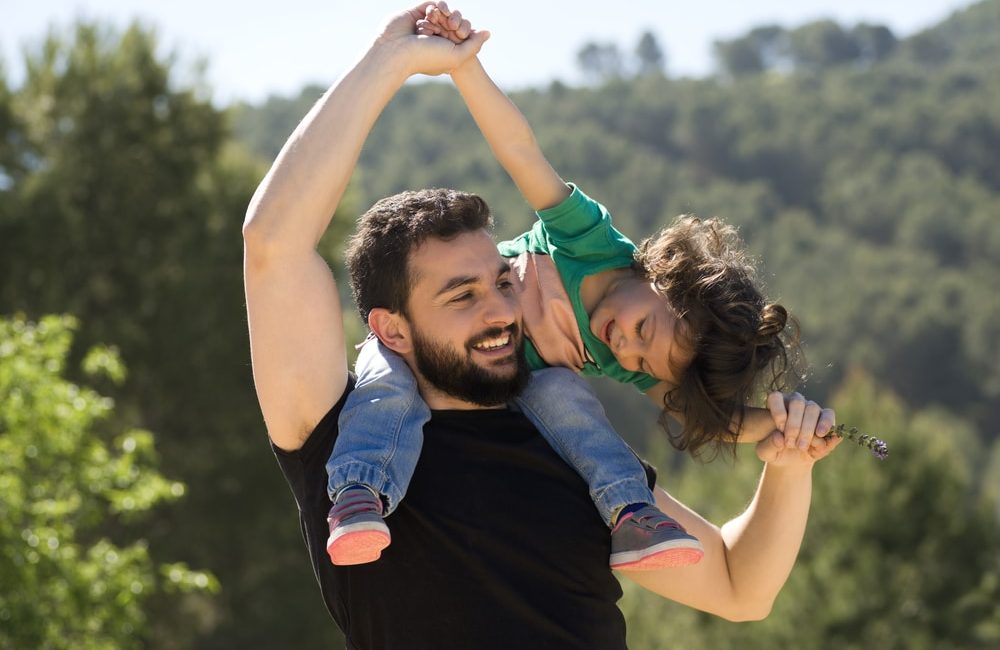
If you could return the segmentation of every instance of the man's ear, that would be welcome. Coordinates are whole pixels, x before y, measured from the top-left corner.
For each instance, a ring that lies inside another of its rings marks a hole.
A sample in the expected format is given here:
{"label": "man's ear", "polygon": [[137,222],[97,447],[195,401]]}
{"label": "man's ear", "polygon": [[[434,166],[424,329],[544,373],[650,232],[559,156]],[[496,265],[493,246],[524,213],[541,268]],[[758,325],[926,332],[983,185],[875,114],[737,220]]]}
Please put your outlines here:
{"label": "man's ear", "polygon": [[368,321],[368,326],[384,345],[398,354],[403,355],[411,352],[413,347],[409,322],[399,313],[383,308],[374,308],[369,312]]}

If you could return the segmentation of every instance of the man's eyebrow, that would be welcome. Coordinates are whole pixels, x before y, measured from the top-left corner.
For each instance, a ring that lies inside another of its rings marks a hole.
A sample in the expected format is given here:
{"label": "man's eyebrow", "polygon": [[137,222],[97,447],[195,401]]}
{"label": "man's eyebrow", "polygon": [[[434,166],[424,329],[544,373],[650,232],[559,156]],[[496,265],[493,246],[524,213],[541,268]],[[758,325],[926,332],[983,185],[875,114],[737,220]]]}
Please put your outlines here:
{"label": "man's eyebrow", "polygon": [[463,286],[470,285],[477,283],[479,280],[478,276],[457,276],[448,280],[446,284],[440,289],[436,293],[434,297],[438,297]]}
{"label": "man's eyebrow", "polygon": [[[436,292],[435,298],[464,286],[473,285],[479,282],[480,278],[477,276],[457,276],[449,279],[443,287]],[[502,261],[498,266],[497,277],[499,277],[511,270],[510,264],[506,261]]]}

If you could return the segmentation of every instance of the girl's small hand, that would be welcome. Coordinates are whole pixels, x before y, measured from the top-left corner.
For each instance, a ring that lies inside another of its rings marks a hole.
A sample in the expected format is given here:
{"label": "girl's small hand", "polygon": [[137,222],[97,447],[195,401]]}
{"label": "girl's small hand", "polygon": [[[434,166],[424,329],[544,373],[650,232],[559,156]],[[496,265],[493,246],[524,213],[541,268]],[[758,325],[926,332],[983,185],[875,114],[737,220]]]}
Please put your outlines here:
{"label": "girl's small hand", "polygon": [[417,34],[427,36],[434,35],[446,38],[457,44],[461,43],[467,39],[473,32],[470,22],[462,17],[461,12],[450,10],[446,2],[437,2],[426,6],[424,19],[417,22]]}
{"label": "girl's small hand", "polygon": [[810,449],[814,439],[827,436],[835,424],[835,414],[833,410],[821,408],[817,403],[806,399],[797,392],[786,396],[779,392],[772,392],[767,399],[767,406],[777,429],[782,433],[785,447],[794,448],[804,451]]}

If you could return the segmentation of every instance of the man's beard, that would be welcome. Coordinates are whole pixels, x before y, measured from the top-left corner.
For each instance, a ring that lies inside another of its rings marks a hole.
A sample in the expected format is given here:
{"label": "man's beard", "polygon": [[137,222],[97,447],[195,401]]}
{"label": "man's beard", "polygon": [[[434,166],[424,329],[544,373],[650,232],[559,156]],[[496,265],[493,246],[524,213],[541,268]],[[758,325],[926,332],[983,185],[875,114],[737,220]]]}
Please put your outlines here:
{"label": "man's beard", "polygon": [[[416,366],[418,370],[433,386],[452,397],[483,406],[498,406],[506,403],[519,394],[528,383],[530,373],[524,353],[524,341],[518,337],[519,327],[513,324],[505,328],[494,328],[484,332],[466,342],[464,356],[448,347],[422,335],[416,328],[412,331]],[[517,340],[513,361],[509,360],[504,364],[507,368],[511,362],[516,366],[512,376],[502,376],[493,371],[478,365],[472,360],[472,345],[481,340],[502,336],[505,332],[509,333],[512,341]]]}

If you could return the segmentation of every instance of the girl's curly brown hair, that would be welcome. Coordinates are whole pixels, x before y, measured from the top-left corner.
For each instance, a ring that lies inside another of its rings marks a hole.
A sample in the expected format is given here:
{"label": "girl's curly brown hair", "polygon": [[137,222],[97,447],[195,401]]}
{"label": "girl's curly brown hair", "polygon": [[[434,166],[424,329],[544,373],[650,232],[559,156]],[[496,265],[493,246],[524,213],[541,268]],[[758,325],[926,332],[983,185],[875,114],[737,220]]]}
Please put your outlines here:
{"label": "girl's curly brown hair", "polygon": [[[683,345],[694,352],[691,363],[679,373],[679,384],[666,393],[660,423],[674,447],[700,457],[706,446],[712,448],[712,457],[725,450],[735,455],[735,445],[747,405],[765,390],[784,390],[800,381],[802,356],[798,340],[798,323],[782,305],[766,301],[759,287],[756,269],[734,227],[714,218],[704,220],[684,214],[659,233],[641,243],[635,257],[635,269],[649,279],[682,319],[679,330]],[[684,426],[680,434],[671,433],[667,425],[669,412],[682,414]]]}

